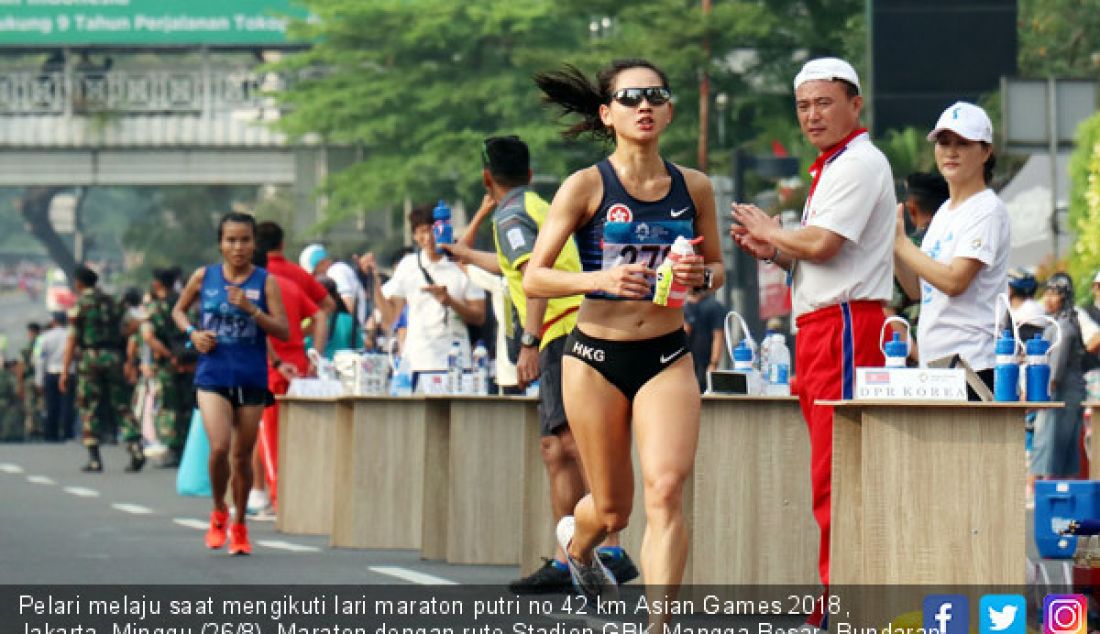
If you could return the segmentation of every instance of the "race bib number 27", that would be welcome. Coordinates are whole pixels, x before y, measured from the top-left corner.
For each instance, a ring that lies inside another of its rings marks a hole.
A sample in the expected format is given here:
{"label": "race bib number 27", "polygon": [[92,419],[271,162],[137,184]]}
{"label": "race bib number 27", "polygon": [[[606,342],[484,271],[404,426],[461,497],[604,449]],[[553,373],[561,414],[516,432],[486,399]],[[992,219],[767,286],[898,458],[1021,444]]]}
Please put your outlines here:
{"label": "race bib number 27", "polygon": [[602,244],[602,269],[607,270],[623,264],[641,263],[650,269],[656,269],[666,258],[677,236],[693,237],[692,221],[682,221],[628,222],[609,222],[604,225],[604,234]]}

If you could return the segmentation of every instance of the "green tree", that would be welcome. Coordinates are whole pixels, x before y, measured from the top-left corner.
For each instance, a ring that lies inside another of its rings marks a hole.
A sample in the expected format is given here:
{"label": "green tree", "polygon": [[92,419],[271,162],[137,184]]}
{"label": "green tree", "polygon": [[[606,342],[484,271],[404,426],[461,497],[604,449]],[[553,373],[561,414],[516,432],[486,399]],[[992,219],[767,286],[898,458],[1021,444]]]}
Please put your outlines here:
{"label": "green tree", "polygon": [[1068,269],[1076,284],[1079,298],[1091,298],[1090,288],[1093,277],[1100,268],[1100,113],[1082,123],[1077,132],[1076,148],[1071,157],[1069,168],[1071,183],[1069,221],[1077,232],[1077,239],[1069,258]]}
{"label": "green tree", "polygon": [[[603,149],[594,144],[562,141],[551,113],[542,107],[531,74],[572,63],[590,73],[616,57],[648,57],[668,72],[676,97],[676,120],[664,139],[663,152],[672,160],[694,167],[698,134],[700,72],[704,70],[712,77],[712,92],[730,95],[728,146],[753,142],[763,131],[782,130],[779,140],[789,145],[801,144],[791,105],[790,83],[802,60],[791,51],[843,55],[852,51],[852,28],[860,28],[861,0],[716,1],[709,16],[704,16],[699,0],[654,0],[644,3],[623,3],[612,0],[472,0],[464,4],[441,0],[304,0],[316,20],[295,25],[292,33],[315,43],[311,50],[287,58],[275,68],[296,78],[289,90],[278,97],[289,112],[277,125],[296,139],[316,134],[325,142],[361,146],[364,160],[329,179],[326,187],[333,219],[359,211],[397,205],[407,197],[419,202],[456,196],[475,204],[480,196],[479,142],[488,134],[519,133],[531,146],[535,172],[559,177],[598,158]],[[715,143],[717,122],[712,116],[709,130],[712,150],[725,150]]]}
{"label": "green tree", "polygon": [[587,21],[563,13],[552,0],[536,0],[518,3],[502,0],[456,3],[445,0],[381,0],[367,3],[350,0],[310,0],[306,3],[318,20],[296,26],[295,33],[318,42],[311,50],[288,59],[278,68],[303,75],[281,98],[291,111],[278,125],[295,138],[318,133],[327,143],[361,145],[364,160],[333,177],[328,184],[333,217],[358,210],[399,204],[406,196],[418,202],[458,196],[476,202],[480,183],[480,144],[483,138],[494,133],[519,133],[531,145],[536,172],[563,174],[571,154],[585,154],[583,146],[566,146],[556,139],[531,81],[532,73],[558,64],[587,37]]}
{"label": "green tree", "polygon": [[1100,51],[1100,0],[1020,0],[1018,7],[1019,41],[1018,63],[1021,76],[1041,76],[1096,77],[1097,62],[1094,58]]}
{"label": "green tree", "polygon": [[121,242],[126,250],[139,256],[137,264],[126,273],[131,282],[142,284],[149,280],[153,268],[179,266],[186,276],[199,266],[215,261],[219,258],[216,236],[217,223],[221,215],[232,209],[248,210],[254,202],[256,189],[249,187],[166,187],[152,191],[146,207],[122,235]]}

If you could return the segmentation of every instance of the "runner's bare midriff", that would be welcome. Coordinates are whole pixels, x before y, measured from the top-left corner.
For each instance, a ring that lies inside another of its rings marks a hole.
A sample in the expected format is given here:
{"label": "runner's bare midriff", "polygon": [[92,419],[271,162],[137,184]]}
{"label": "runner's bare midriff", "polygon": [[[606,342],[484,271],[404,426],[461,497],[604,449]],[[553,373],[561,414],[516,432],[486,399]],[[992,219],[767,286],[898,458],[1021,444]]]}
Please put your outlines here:
{"label": "runner's bare midriff", "polygon": [[644,340],[667,334],[683,326],[683,310],[678,308],[671,308],[654,304],[650,300],[618,301],[586,298],[580,306],[577,326],[587,335],[597,338],[618,341]]}

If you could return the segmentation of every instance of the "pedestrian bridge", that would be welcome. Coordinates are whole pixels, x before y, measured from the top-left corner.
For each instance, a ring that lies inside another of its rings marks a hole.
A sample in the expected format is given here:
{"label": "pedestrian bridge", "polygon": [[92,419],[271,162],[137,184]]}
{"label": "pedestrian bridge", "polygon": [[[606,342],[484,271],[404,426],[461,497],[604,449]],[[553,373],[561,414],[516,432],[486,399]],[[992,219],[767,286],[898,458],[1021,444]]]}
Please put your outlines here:
{"label": "pedestrian bridge", "polygon": [[280,114],[270,94],[283,88],[282,80],[274,74],[217,70],[207,67],[193,70],[85,71],[70,69],[57,72],[0,72],[0,187],[50,186],[84,186],[285,184],[316,181],[323,148],[289,144],[285,136],[268,127]]}

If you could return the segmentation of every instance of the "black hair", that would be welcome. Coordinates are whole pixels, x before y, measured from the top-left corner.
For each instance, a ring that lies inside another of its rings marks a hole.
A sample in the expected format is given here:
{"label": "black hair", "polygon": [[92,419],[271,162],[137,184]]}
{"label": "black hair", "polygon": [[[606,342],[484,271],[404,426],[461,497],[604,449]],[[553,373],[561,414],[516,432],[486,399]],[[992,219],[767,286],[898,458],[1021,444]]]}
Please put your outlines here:
{"label": "black hair", "polygon": [[578,114],[583,118],[562,132],[566,138],[574,138],[587,134],[599,140],[612,140],[615,132],[604,125],[599,115],[600,106],[610,103],[614,81],[622,71],[634,68],[648,68],[657,74],[663,88],[670,89],[668,78],[665,72],[647,60],[639,58],[617,59],[597,73],[594,85],[579,68],[566,64],[560,70],[538,73],[534,77],[534,81],[543,94],[544,102],[557,105],[561,110],[561,115]]}
{"label": "black hair", "polygon": [[251,261],[254,266],[262,268],[266,268],[268,264],[267,250],[258,247],[253,250],[253,252]]}
{"label": "black hair", "polygon": [[388,261],[392,267],[396,267],[399,262],[407,255],[413,252],[413,249],[407,246],[399,247],[393,252]]}
{"label": "black hair", "polygon": [[940,207],[949,197],[949,188],[944,178],[938,173],[915,172],[909,174],[906,179],[907,187],[907,194],[914,199],[918,208],[925,214],[934,215]]}
{"label": "black hair", "polygon": [[328,294],[334,301],[336,308],[336,313],[350,313],[343,299],[339,294],[336,282],[332,278],[322,275],[317,277],[317,281],[325,288]]}
{"label": "black hair", "polygon": [[408,215],[408,219],[411,231],[418,227],[424,225],[432,225],[434,221],[433,214],[433,206],[429,205],[421,205],[413,208]]}
{"label": "black hair", "polygon": [[35,332],[36,334],[41,332],[41,325],[36,322],[31,322],[26,325],[26,329]]}
{"label": "black hair", "polygon": [[849,99],[859,96],[860,92],[859,88],[853,83],[849,81],[842,79],[834,79],[842,84],[845,90],[846,94]]}
{"label": "black hair", "polygon": [[172,268],[165,269],[163,268],[155,268],[152,272],[152,277],[164,287],[169,290],[172,290],[176,279],[176,271]]}
{"label": "black hair", "polygon": [[84,286],[90,288],[95,287],[98,282],[99,277],[97,273],[83,264],[77,266],[74,272],[74,279],[79,282]]}
{"label": "black hair", "polygon": [[141,290],[135,287],[129,287],[122,293],[122,303],[129,307],[136,307],[142,304],[142,294]]}
{"label": "black hair", "polygon": [[265,252],[276,250],[283,244],[285,236],[283,230],[277,223],[270,221],[260,222],[256,227],[256,234],[257,250]]}
{"label": "black hair", "polygon": [[994,169],[996,165],[996,156],[992,149],[991,144],[982,142],[982,146],[991,148],[990,154],[983,166],[983,175],[985,183],[988,187],[992,182]]}
{"label": "black hair", "polygon": [[228,212],[222,216],[219,222],[217,230],[217,236],[219,243],[223,236],[223,228],[228,223],[237,223],[246,224],[250,226],[254,238],[256,234],[256,225],[255,218],[249,214],[238,212]]}
{"label": "black hair", "polygon": [[530,167],[530,156],[528,147],[517,135],[488,137],[484,142],[484,152],[483,156],[485,167],[496,182],[502,186],[510,188],[523,186],[529,183]]}

